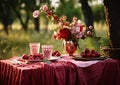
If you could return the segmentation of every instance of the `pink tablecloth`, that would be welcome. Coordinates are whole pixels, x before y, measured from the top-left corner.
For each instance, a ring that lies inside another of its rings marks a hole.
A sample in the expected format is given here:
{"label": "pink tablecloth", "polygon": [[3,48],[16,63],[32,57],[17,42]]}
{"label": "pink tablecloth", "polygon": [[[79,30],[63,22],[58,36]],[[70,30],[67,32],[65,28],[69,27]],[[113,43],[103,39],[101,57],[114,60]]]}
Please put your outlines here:
{"label": "pink tablecloth", "polygon": [[[15,65],[10,62],[10,60],[1,60],[0,63],[0,85],[120,85],[120,64],[118,60],[108,59],[106,60],[97,62],[91,65],[85,67],[81,67],[76,64],[76,63],[68,61],[63,61],[53,62],[49,64],[48,64],[41,62],[40,62],[29,64]],[[80,61],[75,61],[78,62]]]}

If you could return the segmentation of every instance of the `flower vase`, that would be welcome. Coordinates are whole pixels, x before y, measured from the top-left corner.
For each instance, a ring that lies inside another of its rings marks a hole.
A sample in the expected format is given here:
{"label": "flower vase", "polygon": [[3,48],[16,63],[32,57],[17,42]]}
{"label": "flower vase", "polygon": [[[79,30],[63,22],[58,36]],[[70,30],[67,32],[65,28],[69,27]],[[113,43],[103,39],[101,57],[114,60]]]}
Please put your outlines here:
{"label": "flower vase", "polygon": [[63,45],[65,51],[67,51],[65,52],[69,54],[69,56],[74,56],[72,55],[76,52],[77,48],[77,47],[72,40],[68,40],[70,41],[63,41]]}

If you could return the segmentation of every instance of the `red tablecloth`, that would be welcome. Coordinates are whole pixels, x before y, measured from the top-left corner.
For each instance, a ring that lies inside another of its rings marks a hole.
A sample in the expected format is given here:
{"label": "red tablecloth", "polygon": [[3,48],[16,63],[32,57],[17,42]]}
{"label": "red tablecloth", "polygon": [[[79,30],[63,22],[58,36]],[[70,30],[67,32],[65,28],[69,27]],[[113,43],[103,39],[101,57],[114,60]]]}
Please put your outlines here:
{"label": "red tablecloth", "polygon": [[[7,60],[1,60],[0,63],[0,85],[120,85],[120,64],[118,60],[111,59],[103,60],[105,61],[100,61],[96,63],[86,67],[80,67],[73,63],[68,61],[63,61],[53,62],[49,64],[46,64],[42,62],[33,63],[29,64],[17,65],[12,64],[9,59]],[[78,60],[77,62],[79,62]]]}

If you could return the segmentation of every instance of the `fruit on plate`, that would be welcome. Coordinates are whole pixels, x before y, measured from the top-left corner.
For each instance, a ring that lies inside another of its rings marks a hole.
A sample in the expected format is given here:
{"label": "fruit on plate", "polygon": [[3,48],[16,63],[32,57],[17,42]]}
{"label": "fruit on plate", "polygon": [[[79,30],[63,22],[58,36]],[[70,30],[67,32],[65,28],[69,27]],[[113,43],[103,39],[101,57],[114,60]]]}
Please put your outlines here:
{"label": "fruit on plate", "polygon": [[22,59],[31,60],[39,60],[43,59],[43,54],[31,55],[23,54]]}
{"label": "fruit on plate", "polygon": [[81,51],[81,56],[87,58],[94,58],[102,56],[101,55],[101,54],[93,49],[91,50],[87,48],[82,52]]}
{"label": "fruit on plate", "polygon": [[23,54],[22,58],[25,59],[29,59],[29,55],[25,54]]}
{"label": "fruit on plate", "polygon": [[53,51],[52,54],[52,56],[57,56],[57,57],[61,55],[62,54],[58,51]]}

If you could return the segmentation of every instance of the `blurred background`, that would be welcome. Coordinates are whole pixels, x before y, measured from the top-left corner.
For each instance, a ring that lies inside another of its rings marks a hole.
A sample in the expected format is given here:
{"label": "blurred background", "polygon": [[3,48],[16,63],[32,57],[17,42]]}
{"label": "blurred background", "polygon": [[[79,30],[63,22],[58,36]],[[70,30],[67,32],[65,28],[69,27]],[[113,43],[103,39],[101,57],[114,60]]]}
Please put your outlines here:
{"label": "blurred background", "polygon": [[79,41],[80,47],[77,51],[78,54],[82,52],[85,48],[94,49],[100,52],[100,48],[105,45],[109,45],[108,33],[108,29],[105,18],[104,9],[103,3],[102,0],[1,0],[0,7],[0,53],[0,59],[4,59],[9,58],[13,56],[21,56],[24,54],[29,54],[29,43],[32,42],[40,42],[42,46],[42,44],[53,44],[54,46],[53,50],[57,50],[62,53],[64,53],[63,47],[62,45],[62,41],[57,41],[52,38],[53,31],[56,30],[56,25],[51,23],[44,14],[42,14],[37,18],[33,18],[32,14],[34,10],[38,10],[42,5],[47,4],[47,5],[55,7],[56,12],[59,16],[66,15],[68,19],[68,21],[71,21],[73,16],[75,16],[83,22],[86,26],[93,25],[95,29],[94,30],[96,34],[100,39],[98,40],[96,40],[92,38],[88,38],[84,40],[81,40]]}

